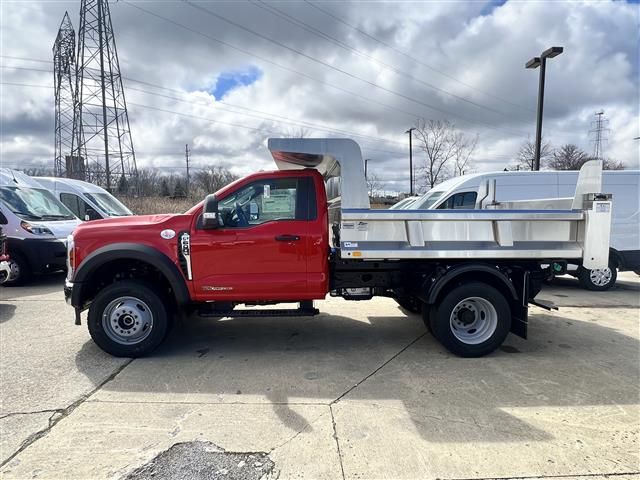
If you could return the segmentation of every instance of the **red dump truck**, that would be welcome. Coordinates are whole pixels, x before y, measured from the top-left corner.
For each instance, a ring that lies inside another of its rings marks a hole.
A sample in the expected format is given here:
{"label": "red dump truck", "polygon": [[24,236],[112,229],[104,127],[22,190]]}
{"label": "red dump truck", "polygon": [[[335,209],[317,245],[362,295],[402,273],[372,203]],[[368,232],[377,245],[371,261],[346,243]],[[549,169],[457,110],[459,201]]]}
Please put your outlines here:
{"label": "red dump truck", "polygon": [[[408,311],[421,313],[428,328],[439,341],[458,356],[477,357],[494,351],[510,332],[526,338],[529,303],[549,307],[535,300],[550,263],[572,259],[590,268],[606,267],[608,257],[611,202],[600,190],[601,164],[592,161],[583,168],[571,210],[494,209],[468,210],[370,210],[360,148],[349,139],[269,139],[269,148],[279,170],[251,174],[212,194],[184,214],[121,217],[81,224],[68,239],[68,273],[65,289],[66,300],[75,308],[77,325],[83,310],[88,309],[88,329],[94,341],[111,355],[135,357],[150,353],[166,338],[174,318],[191,314],[213,317],[258,317],[306,316],[319,314],[313,303],[329,295],[363,301],[379,295],[393,298]],[[477,193],[489,204],[492,200],[490,185]],[[296,302],[299,308],[277,309],[271,305]]]}

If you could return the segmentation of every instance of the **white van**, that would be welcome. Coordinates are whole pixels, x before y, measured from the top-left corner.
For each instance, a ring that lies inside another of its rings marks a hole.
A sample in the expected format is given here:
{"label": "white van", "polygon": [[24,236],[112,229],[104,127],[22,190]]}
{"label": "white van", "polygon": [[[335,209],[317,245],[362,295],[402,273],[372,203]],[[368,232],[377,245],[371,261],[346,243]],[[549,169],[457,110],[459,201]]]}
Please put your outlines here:
{"label": "white van", "polygon": [[409,196],[399,201],[390,207],[389,206],[389,210],[407,209],[412,208],[409,206],[421,197],[417,196]]}
{"label": "white van", "polygon": [[84,181],[74,179],[53,177],[36,177],[36,180],[46,188],[79,218],[83,220],[93,220],[112,217],[134,215],[131,211],[112,195],[107,191],[100,187]]}
{"label": "white van", "polygon": [[5,168],[0,168],[0,224],[7,238],[10,257],[11,278],[3,285],[12,285],[24,283],[34,274],[66,269],[66,239],[80,223],[79,219],[36,180],[20,172]]}
{"label": "white van", "polygon": [[[573,197],[578,177],[578,171],[543,171],[537,172],[492,172],[466,175],[450,179],[437,185],[405,209],[479,209],[478,189],[488,182],[496,181],[495,194],[497,203],[522,200],[551,199]],[[570,273],[578,277],[582,286],[592,290],[606,290],[614,285],[617,277],[616,271],[632,270],[640,273],[640,170],[635,170],[603,171],[602,193],[611,193],[613,197],[610,268],[602,270],[588,270],[581,267],[571,269]]]}

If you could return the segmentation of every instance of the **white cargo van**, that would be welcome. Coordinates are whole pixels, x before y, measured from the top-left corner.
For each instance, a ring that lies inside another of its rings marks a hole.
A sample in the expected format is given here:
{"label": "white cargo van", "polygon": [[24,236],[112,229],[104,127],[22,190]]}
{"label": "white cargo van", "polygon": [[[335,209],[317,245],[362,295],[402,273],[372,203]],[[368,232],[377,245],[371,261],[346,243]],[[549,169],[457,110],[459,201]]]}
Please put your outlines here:
{"label": "white cargo van", "polygon": [[411,204],[421,197],[417,196],[409,196],[399,201],[390,207],[389,206],[389,210],[408,209],[409,209]]}
{"label": "white cargo van", "polygon": [[[497,202],[508,202],[522,200],[567,198],[574,196],[578,175],[578,171],[549,171],[531,172],[520,171],[516,172],[493,172],[473,174],[456,177],[438,184],[405,209],[474,209],[479,207],[478,188],[495,179],[495,197]],[[622,271],[631,270],[640,272],[640,170],[620,170],[618,171],[604,171],[602,179],[602,191],[613,195],[613,207],[610,258],[610,268],[602,270],[588,270],[578,266],[570,267],[569,272],[578,277],[582,286],[592,290],[606,290],[615,284],[618,270]]]}
{"label": "white cargo van", "polygon": [[100,187],[84,181],[66,178],[48,177],[37,177],[36,180],[46,188],[79,218],[83,220],[93,220],[112,217],[127,216],[134,215],[131,211],[112,195],[107,191]]}
{"label": "white cargo van", "polygon": [[12,285],[24,283],[34,274],[66,269],[66,239],[79,224],[80,220],[39,183],[31,177],[17,171],[0,167],[0,225],[7,239],[10,256],[9,264],[12,276],[4,285]]}

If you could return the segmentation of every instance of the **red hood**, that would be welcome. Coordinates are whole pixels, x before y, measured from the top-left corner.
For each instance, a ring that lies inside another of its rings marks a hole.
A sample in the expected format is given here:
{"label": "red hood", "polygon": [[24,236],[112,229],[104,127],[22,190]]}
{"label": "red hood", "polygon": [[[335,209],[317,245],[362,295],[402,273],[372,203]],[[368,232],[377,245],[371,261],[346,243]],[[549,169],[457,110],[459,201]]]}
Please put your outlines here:
{"label": "red hood", "polygon": [[154,225],[159,225],[165,223],[173,223],[172,220],[181,217],[185,217],[185,214],[158,214],[154,215],[148,215],[113,217],[105,219],[85,222],[80,225],[75,231],[77,233],[87,231],[100,231],[102,234],[104,229],[133,228],[141,228],[143,229],[150,228]]}
{"label": "red hood", "polygon": [[133,243],[147,245],[165,253],[174,260],[178,236],[180,232],[190,230],[193,216],[186,214],[160,214],[154,215],[118,217],[106,219],[84,222],[73,233],[77,259],[81,261],[86,255],[100,248],[117,243]]}

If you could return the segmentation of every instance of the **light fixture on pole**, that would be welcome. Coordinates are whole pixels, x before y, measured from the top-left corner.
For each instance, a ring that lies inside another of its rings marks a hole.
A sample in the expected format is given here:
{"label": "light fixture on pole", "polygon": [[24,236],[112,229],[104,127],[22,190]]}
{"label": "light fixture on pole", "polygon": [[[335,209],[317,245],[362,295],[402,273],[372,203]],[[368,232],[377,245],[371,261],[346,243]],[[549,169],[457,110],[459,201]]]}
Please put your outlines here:
{"label": "light fixture on pole", "polygon": [[410,181],[410,196],[413,196],[414,188],[413,173],[412,150],[412,132],[416,129],[415,127],[411,127],[411,128],[404,132],[409,135],[409,159]]}
{"label": "light fixture on pole", "polygon": [[368,163],[371,159],[370,159],[366,158],[368,159],[364,159],[364,171],[365,179],[367,179]]}
{"label": "light fixture on pole", "polygon": [[533,170],[540,170],[540,154],[541,148],[542,126],[544,95],[545,76],[546,66],[546,59],[555,57],[563,52],[563,47],[551,47],[543,52],[539,57],[535,57],[529,60],[525,65],[527,69],[534,69],[540,67],[539,86],[537,109],[536,134],[535,148]]}

